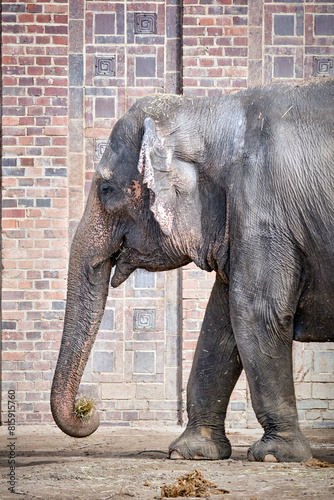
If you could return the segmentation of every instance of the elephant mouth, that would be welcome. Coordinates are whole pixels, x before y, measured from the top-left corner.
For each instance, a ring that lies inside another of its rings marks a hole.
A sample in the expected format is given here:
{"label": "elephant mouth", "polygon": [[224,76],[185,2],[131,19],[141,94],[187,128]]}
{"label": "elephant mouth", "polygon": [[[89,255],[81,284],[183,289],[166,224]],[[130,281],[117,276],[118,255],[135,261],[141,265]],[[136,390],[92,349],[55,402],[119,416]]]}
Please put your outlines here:
{"label": "elephant mouth", "polygon": [[113,288],[120,286],[132,273],[136,268],[136,267],[132,261],[131,257],[133,250],[126,247],[123,241],[120,247],[111,257],[112,268],[112,275],[110,283]]}

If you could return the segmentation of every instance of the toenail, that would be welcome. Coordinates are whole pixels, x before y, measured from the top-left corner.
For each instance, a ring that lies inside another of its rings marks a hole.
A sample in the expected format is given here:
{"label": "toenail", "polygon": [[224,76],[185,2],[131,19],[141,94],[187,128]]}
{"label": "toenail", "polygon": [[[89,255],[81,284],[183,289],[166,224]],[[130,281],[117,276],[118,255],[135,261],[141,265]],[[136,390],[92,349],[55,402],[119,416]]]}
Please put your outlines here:
{"label": "toenail", "polygon": [[173,450],[170,454],[169,457],[170,459],[175,460],[180,459],[184,459],[184,458],[177,450]]}
{"label": "toenail", "polygon": [[272,454],[267,454],[263,459],[264,462],[278,462],[277,458]]}

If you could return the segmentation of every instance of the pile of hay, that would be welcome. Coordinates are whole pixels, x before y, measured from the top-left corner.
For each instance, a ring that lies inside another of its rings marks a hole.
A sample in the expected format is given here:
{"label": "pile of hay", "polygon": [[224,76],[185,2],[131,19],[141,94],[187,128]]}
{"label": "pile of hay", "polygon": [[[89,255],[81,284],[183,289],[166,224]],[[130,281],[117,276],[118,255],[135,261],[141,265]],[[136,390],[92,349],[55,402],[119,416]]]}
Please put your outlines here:
{"label": "pile of hay", "polygon": [[303,465],[312,468],[325,468],[334,467],[334,464],[330,463],[326,461],[313,458],[306,461],[302,462]]}
{"label": "pile of hay", "polygon": [[230,493],[227,490],[217,489],[217,486],[212,482],[205,479],[204,478],[201,472],[196,469],[192,472],[184,475],[179,478],[176,483],[169,485],[164,485],[161,489],[161,497],[164,498],[189,497],[203,497],[209,493],[213,494]]}
{"label": "pile of hay", "polygon": [[75,409],[74,411],[76,416],[82,419],[86,419],[90,417],[92,413],[95,408],[95,400],[93,399],[88,398],[88,397],[81,396],[76,400],[75,405]]}

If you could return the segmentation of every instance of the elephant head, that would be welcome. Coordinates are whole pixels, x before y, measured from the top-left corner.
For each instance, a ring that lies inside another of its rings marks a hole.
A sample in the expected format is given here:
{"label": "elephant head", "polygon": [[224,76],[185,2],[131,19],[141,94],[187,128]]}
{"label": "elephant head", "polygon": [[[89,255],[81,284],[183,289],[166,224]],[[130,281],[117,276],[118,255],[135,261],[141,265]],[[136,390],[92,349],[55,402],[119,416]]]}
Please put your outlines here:
{"label": "elephant head", "polygon": [[139,101],[115,126],[111,134],[104,154],[94,176],[84,213],[73,240],[70,253],[67,300],[63,335],[51,393],[51,408],[55,421],[64,432],[75,437],[84,437],[95,431],[100,423],[96,412],[87,420],[81,419],[74,414],[75,399],[83,372],[96,336],[103,313],[109,288],[110,272],[114,268],[111,285],[116,288],[137,268],[143,268],[149,271],[159,271],[177,268],[193,260],[199,261],[202,236],[201,205],[198,183],[198,172],[194,160],[201,148],[198,137],[196,147],[191,145],[176,111],[183,101],[172,97],[168,99],[149,98]]}

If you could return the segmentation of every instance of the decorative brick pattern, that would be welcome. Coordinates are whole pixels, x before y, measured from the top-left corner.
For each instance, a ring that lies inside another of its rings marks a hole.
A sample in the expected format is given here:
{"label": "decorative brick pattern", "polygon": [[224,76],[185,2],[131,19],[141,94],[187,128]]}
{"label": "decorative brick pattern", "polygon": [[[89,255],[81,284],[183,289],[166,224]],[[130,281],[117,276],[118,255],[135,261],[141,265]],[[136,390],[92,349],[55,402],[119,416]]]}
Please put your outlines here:
{"label": "decorative brick pattern", "polygon": [[95,57],[95,76],[116,76],[115,65],[115,56],[112,56],[108,57]]}
{"label": "decorative brick pattern", "polygon": [[[18,419],[23,422],[50,422],[49,391],[59,348],[65,304],[68,247],[81,216],[93,174],[106,146],[111,128],[137,98],[152,93],[183,93],[190,96],[212,96],[263,83],[323,76],[333,73],[334,7],[332,2],[314,0],[283,2],[268,0],[155,0],[149,3],[130,1],[53,0],[49,2],[5,0],[2,5],[3,151],[2,174],[3,258],[2,327],[3,332],[2,375],[4,397],[9,388],[15,389],[19,403]],[[186,386],[197,340],[214,277],[191,264],[182,270],[165,273],[149,273],[139,269],[121,286],[110,293],[98,336],[86,368],[80,390],[99,401],[101,421],[120,425],[185,422]],[[302,426],[333,427],[334,416],[333,389],[334,344],[296,344],[294,348],[294,366],[299,415]],[[232,395],[227,418],[229,427],[258,427],[251,405],[246,379],[243,373]]]}
{"label": "decorative brick pattern", "polygon": [[134,13],[134,30],[135,34],[157,34],[157,13]]}

